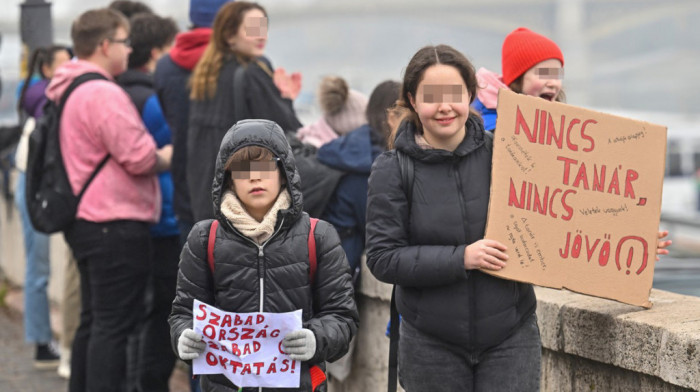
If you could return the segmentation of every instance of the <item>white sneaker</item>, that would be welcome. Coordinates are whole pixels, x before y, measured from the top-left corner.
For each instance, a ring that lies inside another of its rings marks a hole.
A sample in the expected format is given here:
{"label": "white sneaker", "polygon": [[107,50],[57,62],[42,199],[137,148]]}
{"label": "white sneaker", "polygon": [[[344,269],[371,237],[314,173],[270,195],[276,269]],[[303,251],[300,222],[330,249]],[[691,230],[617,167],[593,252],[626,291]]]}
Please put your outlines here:
{"label": "white sneaker", "polygon": [[59,376],[65,379],[69,379],[71,371],[70,363],[71,359],[71,350],[65,347],[61,347],[61,352],[60,361],[58,367],[57,372]]}

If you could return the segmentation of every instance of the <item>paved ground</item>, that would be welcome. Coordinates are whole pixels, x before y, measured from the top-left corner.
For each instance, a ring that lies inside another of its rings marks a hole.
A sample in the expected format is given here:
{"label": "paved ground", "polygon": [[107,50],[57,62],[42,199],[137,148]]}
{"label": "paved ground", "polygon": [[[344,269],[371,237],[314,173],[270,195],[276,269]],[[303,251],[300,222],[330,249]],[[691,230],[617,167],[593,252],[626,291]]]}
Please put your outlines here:
{"label": "paved ground", "polygon": [[[34,368],[33,363],[34,347],[24,342],[23,323],[21,310],[22,296],[21,290],[12,289],[3,295],[5,284],[0,278],[0,392],[60,392],[67,391],[67,381],[59,377],[55,370],[38,370]],[[184,371],[176,369],[170,381],[170,392],[189,392],[188,378]],[[56,325],[55,319],[58,312],[52,311],[52,324]]]}
{"label": "paved ground", "polygon": [[24,343],[21,313],[15,311],[3,305],[0,310],[0,391],[25,392],[67,391],[67,381],[59,377],[55,370],[36,370],[33,365],[33,347]]}

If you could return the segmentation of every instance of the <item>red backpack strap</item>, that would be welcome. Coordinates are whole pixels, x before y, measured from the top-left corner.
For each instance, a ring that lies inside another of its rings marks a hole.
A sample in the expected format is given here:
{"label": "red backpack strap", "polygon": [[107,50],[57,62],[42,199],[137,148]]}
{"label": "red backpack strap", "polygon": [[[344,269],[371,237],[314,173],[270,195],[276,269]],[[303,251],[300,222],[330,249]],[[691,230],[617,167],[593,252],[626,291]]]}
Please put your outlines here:
{"label": "red backpack strap", "polygon": [[220,222],[216,219],[214,219],[210,227],[208,239],[207,255],[207,259],[210,269],[213,275],[214,269],[214,250],[216,237],[216,233]]}
{"label": "red backpack strap", "polygon": [[322,369],[319,366],[315,365],[316,366],[312,366],[309,370],[312,384],[312,391],[315,391],[318,386],[322,384],[326,380],[326,376]]}
{"label": "red backpack strap", "polygon": [[309,280],[312,285],[315,277],[317,265],[316,243],[314,234],[316,225],[318,221],[318,219],[310,217],[310,228],[308,238],[308,248],[310,267]]}

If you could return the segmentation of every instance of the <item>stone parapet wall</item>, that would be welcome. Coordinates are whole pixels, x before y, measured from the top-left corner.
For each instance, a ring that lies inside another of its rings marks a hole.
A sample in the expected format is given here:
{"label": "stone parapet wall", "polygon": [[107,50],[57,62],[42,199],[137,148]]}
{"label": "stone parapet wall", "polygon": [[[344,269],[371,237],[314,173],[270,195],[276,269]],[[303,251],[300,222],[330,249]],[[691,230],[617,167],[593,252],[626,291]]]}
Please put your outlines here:
{"label": "stone parapet wall", "polygon": [[[538,303],[537,315],[541,332],[543,349],[541,391],[545,392],[610,391],[676,392],[693,390],[700,391],[700,298],[685,296],[658,290],[651,290],[652,309],[647,309],[566,291],[535,287]],[[384,335],[389,317],[391,286],[376,281],[363,263],[362,281],[358,296],[361,321],[353,364],[352,372],[344,382],[332,381],[331,392],[386,391],[389,338]]]}
{"label": "stone parapet wall", "polygon": [[[543,392],[596,391],[652,391],[670,392],[694,390],[700,392],[700,298],[685,296],[652,289],[651,296],[652,308],[648,310],[616,302],[569,292],[536,287],[538,302],[537,312],[542,338],[543,351],[541,388]],[[364,260],[358,299],[361,320],[350,376],[343,382],[331,381],[331,392],[361,392],[386,390],[389,339],[385,335],[389,312],[391,286],[377,281],[367,269]],[[22,285],[25,265],[18,211],[0,198],[0,268],[13,284]],[[51,300],[60,305],[67,248],[61,235],[53,235],[51,246],[51,275],[49,290]]]}

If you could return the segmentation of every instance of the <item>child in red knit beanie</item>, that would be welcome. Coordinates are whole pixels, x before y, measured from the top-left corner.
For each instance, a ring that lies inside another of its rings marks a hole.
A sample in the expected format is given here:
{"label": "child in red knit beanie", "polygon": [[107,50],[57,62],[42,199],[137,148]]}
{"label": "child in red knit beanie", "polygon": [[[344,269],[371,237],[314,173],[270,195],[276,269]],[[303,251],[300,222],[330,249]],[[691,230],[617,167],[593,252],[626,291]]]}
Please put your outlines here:
{"label": "child in red knit beanie", "polygon": [[496,123],[496,111],[498,91],[501,88],[508,88],[515,92],[538,97],[551,101],[565,101],[562,86],[564,59],[560,48],[552,40],[521,26],[507,35],[502,45],[502,76],[483,68],[477,70],[477,77],[479,88],[477,98],[472,105],[482,116],[486,130],[494,130]]}

